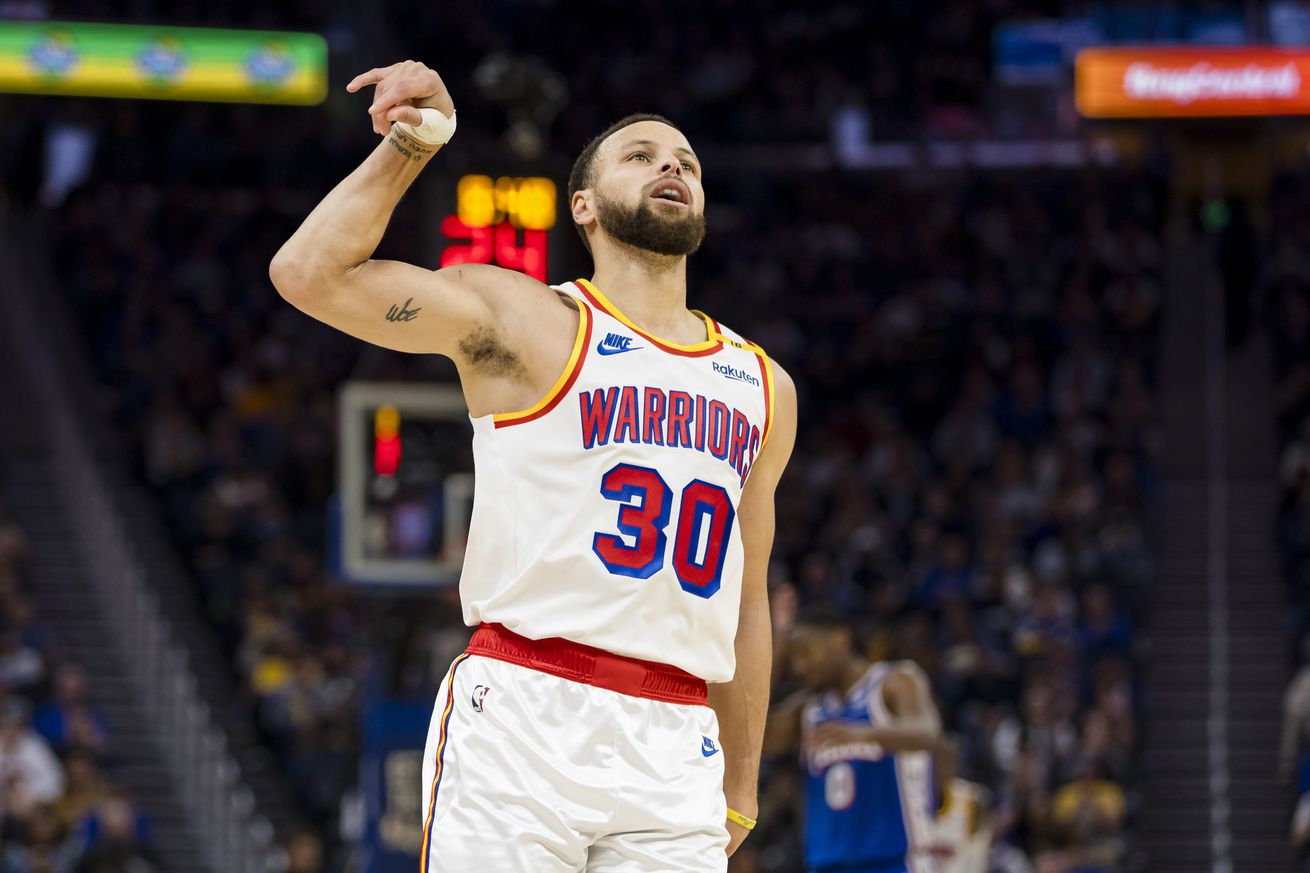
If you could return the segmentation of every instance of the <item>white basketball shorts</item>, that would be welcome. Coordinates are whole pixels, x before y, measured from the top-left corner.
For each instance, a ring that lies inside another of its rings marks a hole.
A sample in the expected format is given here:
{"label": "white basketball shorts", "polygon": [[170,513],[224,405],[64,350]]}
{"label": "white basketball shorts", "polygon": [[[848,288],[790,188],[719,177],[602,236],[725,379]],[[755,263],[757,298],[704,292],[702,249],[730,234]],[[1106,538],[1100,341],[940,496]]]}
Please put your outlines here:
{"label": "white basketball shorts", "polygon": [[722,873],[727,870],[723,761],[715,713],[706,703],[705,682],[674,667],[619,656],[559,639],[530,640],[496,625],[482,625],[466,650],[452,665],[437,695],[423,762],[425,832],[420,873]]}

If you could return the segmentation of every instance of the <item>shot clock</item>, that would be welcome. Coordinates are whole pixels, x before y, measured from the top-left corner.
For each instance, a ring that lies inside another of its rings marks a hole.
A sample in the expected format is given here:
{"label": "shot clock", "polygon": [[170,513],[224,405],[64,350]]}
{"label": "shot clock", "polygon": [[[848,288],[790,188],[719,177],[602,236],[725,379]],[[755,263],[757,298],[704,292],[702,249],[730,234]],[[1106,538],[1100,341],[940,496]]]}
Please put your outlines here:
{"label": "shot clock", "polygon": [[465,175],[456,185],[456,213],[445,218],[440,225],[441,234],[448,243],[441,254],[440,267],[466,263],[492,264],[527,274],[543,282],[547,281],[548,232],[556,223],[557,187],[551,179],[543,177],[516,177],[504,176],[494,179],[488,175]]}

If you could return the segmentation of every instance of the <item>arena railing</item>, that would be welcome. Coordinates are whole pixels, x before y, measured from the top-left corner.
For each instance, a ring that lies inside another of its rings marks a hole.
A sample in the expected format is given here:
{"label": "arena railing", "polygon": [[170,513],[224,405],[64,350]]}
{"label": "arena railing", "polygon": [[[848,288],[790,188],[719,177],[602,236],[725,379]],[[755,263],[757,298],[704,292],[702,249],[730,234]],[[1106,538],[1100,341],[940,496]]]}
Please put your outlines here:
{"label": "arena railing", "polygon": [[6,263],[6,281],[0,281],[0,299],[10,335],[36,396],[44,402],[49,445],[56,461],[57,489],[81,539],[97,608],[109,619],[119,651],[165,758],[193,832],[200,838],[199,852],[211,869],[232,873],[275,873],[285,868],[285,855],[276,844],[273,824],[257,811],[253,792],[240,782],[238,766],[224,736],[201,697],[184,646],[177,641],[134,551],[101,470],[97,467],[89,437],[60,378],[60,363],[29,295],[19,289],[21,273],[8,228],[0,224],[0,262]]}

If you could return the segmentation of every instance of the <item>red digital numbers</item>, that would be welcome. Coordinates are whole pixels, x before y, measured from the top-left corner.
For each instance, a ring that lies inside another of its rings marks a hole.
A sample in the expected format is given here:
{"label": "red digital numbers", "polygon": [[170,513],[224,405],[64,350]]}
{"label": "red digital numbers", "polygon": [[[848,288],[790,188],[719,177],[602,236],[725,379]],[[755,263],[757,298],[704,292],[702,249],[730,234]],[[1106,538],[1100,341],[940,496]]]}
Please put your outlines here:
{"label": "red digital numbers", "polygon": [[520,232],[507,219],[492,227],[470,227],[453,214],[442,221],[440,230],[447,239],[468,242],[446,246],[439,261],[442,267],[466,263],[495,264],[508,269],[519,271],[545,282],[547,278],[547,232],[543,230],[521,230],[523,240],[521,246],[517,240]]}
{"label": "red digital numbers", "polygon": [[556,188],[551,180],[539,177],[502,177],[495,180],[483,174],[462,177],[457,186],[457,213],[444,219],[440,227],[445,238],[456,243],[445,248],[439,261],[442,267],[465,263],[495,264],[504,268],[522,272],[544,282],[547,276],[547,231],[554,225]]}

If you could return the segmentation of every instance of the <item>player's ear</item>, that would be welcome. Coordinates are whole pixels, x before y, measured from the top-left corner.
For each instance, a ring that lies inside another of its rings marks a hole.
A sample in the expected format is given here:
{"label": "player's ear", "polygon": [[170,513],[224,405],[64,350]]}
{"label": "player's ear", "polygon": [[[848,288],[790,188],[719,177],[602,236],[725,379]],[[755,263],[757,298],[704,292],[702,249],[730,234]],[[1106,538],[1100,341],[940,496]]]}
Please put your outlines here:
{"label": "player's ear", "polygon": [[574,223],[583,226],[590,224],[595,220],[595,213],[593,205],[594,195],[592,189],[583,189],[574,192],[571,199],[570,206]]}

